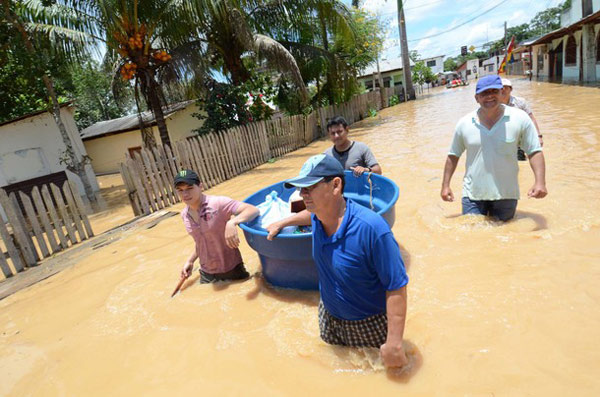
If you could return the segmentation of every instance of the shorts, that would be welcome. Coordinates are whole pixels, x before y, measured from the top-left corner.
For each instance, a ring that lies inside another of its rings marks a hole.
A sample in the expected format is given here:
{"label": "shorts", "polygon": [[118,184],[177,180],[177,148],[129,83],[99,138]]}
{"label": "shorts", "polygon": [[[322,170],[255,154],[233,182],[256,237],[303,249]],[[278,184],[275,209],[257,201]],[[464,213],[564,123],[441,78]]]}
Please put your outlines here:
{"label": "shorts", "polygon": [[205,272],[200,268],[200,284],[215,283],[213,282],[232,280],[241,280],[248,279],[250,276],[246,270],[243,263],[240,263],[230,271],[223,273],[217,273],[213,274]]}
{"label": "shorts", "polygon": [[335,317],[328,312],[321,301],[319,304],[319,320],[320,336],[322,340],[329,344],[356,347],[373,347],[378,348],[385,343],[387,336],[387,316],[384,314],[379,314],[360,320],[345,320]]}
{"label": "shorts", "polygon": [[462,215],[471,214],[489,216],[493,217],[501,221],[507,221],[513,218],[515,214],[518,200],[514,199],[488,200],[472,200],[467,197],[462,197]]}

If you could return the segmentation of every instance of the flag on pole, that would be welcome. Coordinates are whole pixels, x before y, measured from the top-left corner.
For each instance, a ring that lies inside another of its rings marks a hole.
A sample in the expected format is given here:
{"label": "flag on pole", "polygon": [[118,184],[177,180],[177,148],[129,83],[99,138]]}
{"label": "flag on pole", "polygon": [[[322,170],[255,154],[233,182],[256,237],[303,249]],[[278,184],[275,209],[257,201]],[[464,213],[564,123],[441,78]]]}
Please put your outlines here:
{"label": "flag on pole", "polygon": [[498,74],[504,73],[505,72],[505,68],[508,63],[512,63],[514,61],[513,54],[515,40],[515,36],[512,36],[511,40],[507,49],[505,56],[498,69]]}

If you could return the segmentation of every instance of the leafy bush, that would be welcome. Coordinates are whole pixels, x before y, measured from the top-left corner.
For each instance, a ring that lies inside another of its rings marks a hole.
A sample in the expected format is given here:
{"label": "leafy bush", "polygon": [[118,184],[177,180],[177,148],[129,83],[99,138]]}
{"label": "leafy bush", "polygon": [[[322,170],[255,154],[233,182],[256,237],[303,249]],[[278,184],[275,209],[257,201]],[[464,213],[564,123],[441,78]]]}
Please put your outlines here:
{"label": "leafy bush", "polygon": [[396,105],[400,103],[399,97],[396,95],[392,95],[389,99],[389,106],[393,106]]}

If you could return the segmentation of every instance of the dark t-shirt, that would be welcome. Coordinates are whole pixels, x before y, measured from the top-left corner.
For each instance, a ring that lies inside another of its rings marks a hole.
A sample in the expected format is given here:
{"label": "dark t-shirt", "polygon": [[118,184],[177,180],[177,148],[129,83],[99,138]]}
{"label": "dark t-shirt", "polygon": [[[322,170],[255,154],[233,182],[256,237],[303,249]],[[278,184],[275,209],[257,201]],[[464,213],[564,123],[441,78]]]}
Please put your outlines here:
{"label": "dark t-shirt", "polygon": [[349,169],[352,167],[358,166],[371,168],[378,164],[378,163],[368,146],[363,143],[354,141],[346,151],[342,152],[338,152],[333,146],[325,150],[324,154],[334,157],[339,161],[344,169]]}

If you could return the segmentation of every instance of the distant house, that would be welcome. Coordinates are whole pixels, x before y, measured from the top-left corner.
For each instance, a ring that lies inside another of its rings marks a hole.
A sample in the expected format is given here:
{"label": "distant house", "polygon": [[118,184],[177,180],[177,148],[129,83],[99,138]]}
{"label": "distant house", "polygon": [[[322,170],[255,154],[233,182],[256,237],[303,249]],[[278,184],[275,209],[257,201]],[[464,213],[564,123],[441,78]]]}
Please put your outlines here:
{"label": "distant house", "polygon": [[[119,172],[119,164],[125,160],[125,154],[141,150],[143,144],[142,135],[137,114],[134,114],[115,119],[96,123],[81,131],[81,138],[88,154],[91,158],[92,166],[97,175]],[[203,122],[191,114],[199,112],[194,100],[172,104],[164,109],[165,118],[171,143],[193,135],[193,130],[199,128]],[[142,114],[144,125],[151,129],[157,143],[161,142],[156,122],[151,112],[147,111]]]}
{"label": "distant house", "polygon": [[489,58],[484,60],[481,65],[479,76],[480,77],[487,75],[496,74],[498,73],[498,69],[504,57],[500,55],[494,55]]}
{"label": "distant house", "polygon": [[572,2],[572,6],[561,14],[561,28],[549,33],[526,45],[527,51],[530,55],[533,76],[543,80],[548,80],[566,83],[571,82],[598,82],[600,75],[600,0],[583,0]]}
{"label": "distant house", "polygon": [[441,55],[433,57],[425,58],[424,58],[418,61],[420,62],[424,62],[425,65],[430,68],[434,75],[435,74],[439,73],[444,71],[444,59],[445,55]]}
{"label": "distant house", "polygon": [[[61,159],[66,151],[66,147],[52,114],[46,111],[38,111],[13,120],[0,123],[0,186],[9,192],[19,190],[29,192],[33,187],[53,182],[60,185],[68,179],[74,182],[78,188],[81,195],[85,195],[83,184],[77,175],[67,170]],[[87,153],[73,117],[74,107],[70,104],[61,105],[61,116],[69,136],[73,144],[73,150],[80,161]],[[86,165],[86,172],[94,191],[98,191],[99,187],[91,165]]]}
{"label": "distant house", "polygon": [[[379,70],[382,76],[383,83],[384,87],[394,87],[403,84],[404,79],[403,72],[403,66],[402,57],[393,59],[381,61],[379,63]],[[377,64],[373,64],[363,70],[358,78],[358,82],[368,91],[372,91],[374,86],[379,88],[379,82],[377,77],[375,77],[378,69]],[[411,59],[409,62],[411,67],[415,65]]]}
{"label": "distant house", "polygon": [[477,79],[479,72],[479,63],[480,63],[479,59],[471,59],[466,61],[458,67],[456,71],[459,75],[461,79],[467,81],[471,79]]}

